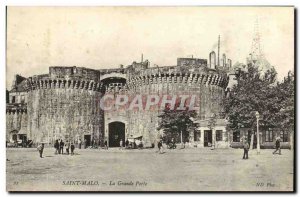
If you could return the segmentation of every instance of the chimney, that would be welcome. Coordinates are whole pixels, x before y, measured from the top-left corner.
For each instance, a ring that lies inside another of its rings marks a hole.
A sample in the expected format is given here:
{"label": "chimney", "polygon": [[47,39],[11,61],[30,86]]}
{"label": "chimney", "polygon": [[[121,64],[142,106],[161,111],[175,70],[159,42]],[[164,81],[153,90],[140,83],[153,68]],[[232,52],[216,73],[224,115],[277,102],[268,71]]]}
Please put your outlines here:
{"label": "chimney", "polygon": [[226,65],[226,55],[227,54],[223,53],[223,59],[222,57],[223,61],[223,67],[227,66]]}
{"label": "chimney", "polygon": [[217,65],[220,66],[220,61],[219,57],[220,49],[220,36],[219,34],[218,41],[218,55],[217,53],[218,57],[217,55],[217,62],[218,60]]}
{"label": "chimney", "polygon": [[214,51],[212,51],[209,55],[209,65],[211,69],[215,69],[216,67],[216,55]]}
{"label": "chimney", "polygon": [[228,59],[228,67],[231,68],[232,64],[232,60],[230,59]]}

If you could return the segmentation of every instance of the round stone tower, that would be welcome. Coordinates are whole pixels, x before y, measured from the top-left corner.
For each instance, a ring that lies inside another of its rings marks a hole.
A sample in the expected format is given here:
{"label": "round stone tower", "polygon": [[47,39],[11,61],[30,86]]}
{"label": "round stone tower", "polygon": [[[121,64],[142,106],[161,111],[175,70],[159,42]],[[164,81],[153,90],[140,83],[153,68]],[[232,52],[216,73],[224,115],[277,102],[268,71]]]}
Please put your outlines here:
{"label": "round stone tower", "polygon": [[[173,96],[175,95],[180,96],[181,95],[195,96],[195,106],[198,106],[198,120],[204,120],[209,119],[213,114],[217,118],[221,118],[222,106],[222,99],[224,96],[224,91],[228,81],[226,73],[214,68],[208,68],[206,60],[192,58],[188,61],[195,61],[191,63],[179,58],[177,66],[161,67],[156,67],[141,69],[135,69],[135,67],[129,67],[127,74],[128,82],[127,80],[128,89],[131,94],[152,95],[157,95],[161,98],[165,95]],[[129,111],[128,120],[129,129],[132,135],[142,135],[146,143],[153,144],[160,134],[156,131],[160,120],[159,120],[158,116],[162,111],[162,109],[154,109],[156,110],[133,111]],[[181,64],[185,61],[184,65]]]}
{"label": "round stone tower", "polygon": [[103,135],[103,121],[104,115],[100,108],[101,88],[99,80],[99,72],[95,70],[75,67],[50,67],[50,73],[46,75],[40,75],[31,77],[27,79],[28,89],[28,101],[27,105],[28,117],[28,138],[37,142],[53,143],[56,139],[60,139],[78,142],[79,138],[82,142],[86,141],[87,145],[91,145],[95,141],[98,145]]}

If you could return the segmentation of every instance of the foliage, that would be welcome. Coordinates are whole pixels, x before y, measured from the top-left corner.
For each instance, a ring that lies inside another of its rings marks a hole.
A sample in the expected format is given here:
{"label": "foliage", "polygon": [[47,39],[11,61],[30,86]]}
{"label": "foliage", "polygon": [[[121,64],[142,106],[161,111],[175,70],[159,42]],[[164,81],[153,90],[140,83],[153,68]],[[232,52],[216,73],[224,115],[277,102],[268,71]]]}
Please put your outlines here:
{"label": "foliage", "polygon": [[184,142],[188,141],[189,137],[189,132],[194,131],[197,127],[197,123],[194,122],[194,117],[195,119],[197,115],[196,111],[182,110],[175,110],[165,109],[162,113],[162,114],[158,116],[161,120],[159,125],[158,130],[163,129],[166,140],[171,140],[173,137],[176,141],[180,141],[181,130],[182,131],[183,139]]}
{"label": "foliage", "polygon": [[224,110],[229,122],[228,127],[234,130],[238,129],[239,125],[249,128],[255,128],[256,124],[256,119],[255,112],[258,111],[260,115],[260,125],[263,129],[275,127],[285,128],[294,124],[294,81],[292,75],[282,83],[276,82],[276,76],[277,74],[274,68],[269,69],[262,76],[257,67],[251,64],[247,64],[248,72],[239,72],[237,81],[238,83],[234,85],[229,96],[224,99]]}
{"label": "foliage", "polygon": [[287,128],[293,131],[294,125],[294,115],[295,117],[294,110],[294,105],[295,107],[294,99],[295,93],[294,95],[295,90],[294,83],[294,74],[291,72],[289,72],[287,77],[285,78],[283,82],[278,84],[276,88],[277,97],[277,101],[276,105],[280,106],[280,111],[278,112],[274,118],[274,121],[277,122],[277,126],[282,129],[287,129]]}

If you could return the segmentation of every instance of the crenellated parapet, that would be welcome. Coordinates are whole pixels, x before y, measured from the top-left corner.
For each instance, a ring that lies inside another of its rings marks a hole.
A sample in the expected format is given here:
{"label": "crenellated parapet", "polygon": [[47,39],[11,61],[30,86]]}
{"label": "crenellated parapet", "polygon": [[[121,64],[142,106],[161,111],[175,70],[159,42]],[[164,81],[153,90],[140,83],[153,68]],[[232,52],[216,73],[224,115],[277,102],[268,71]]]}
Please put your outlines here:
{"label": "crenellated parapet", "polygon": [[128,88],[126,84],[120,83],[110,83],[106,85],[104,85],[105,87],[105,93],[124,93],[128,92]]}
{"label": "crenellated parapet", "polygon": [[186,84],[198,84],[218,86],[224,88],[227,86],[228,81],[227,76],[223,76],[216,74],[207,74],[195,73],[189,72],[191,73],[171,73],[173,74],[165,73],[158,73],[154,75],[153,75],[131,76],[128,80],[127,82],[129,89],[133,87],[144,86],[142,85],[160,84],[164,83],[175,84],[181,83]]}
{"label": "crenellated parapet", "polygon": [[7,104],[6,107],[6,114],[27,114],[27,105],[25,104]]}
{"label": "crenellated parapet", "polygon": [[6,114],[27,114],[27,109],[6,109]]}
{"label": "crenellated parapet", "polygon": [[53,79],[35,80],[31,80],[29,79],[27,83],[28,83],[28,90],[30,91],[38,89],[81,89],[93,91],[100,91],[102,87],[102,85],[100,82],[96,82],[92,80],[75,80],[57,79],[51,80]]}

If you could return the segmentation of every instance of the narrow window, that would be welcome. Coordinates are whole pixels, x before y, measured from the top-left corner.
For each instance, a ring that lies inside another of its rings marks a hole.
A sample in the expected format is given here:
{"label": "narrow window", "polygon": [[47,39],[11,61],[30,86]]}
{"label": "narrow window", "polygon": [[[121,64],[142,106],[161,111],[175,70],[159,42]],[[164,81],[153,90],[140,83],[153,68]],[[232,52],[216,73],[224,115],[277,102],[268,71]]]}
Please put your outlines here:
{"label": "narrow window", "polygon": [[216,130],[216,141],[222,141],[222,139],[223,131],[221,130]]}
{"label": "narrow window", "polygon": [[25,103],[25,96],[23,95],[21,95],[21,103]]}
{"label": "narrow window", "polygon": [[284,142],[288,142],[288,131],[281,131],[280,133],[280,137],[283,143]]}
{"label": "narrow window", "polygon": [[194,141],[200,141],[201,134],[200,131],[195,131],[194,134]]}

